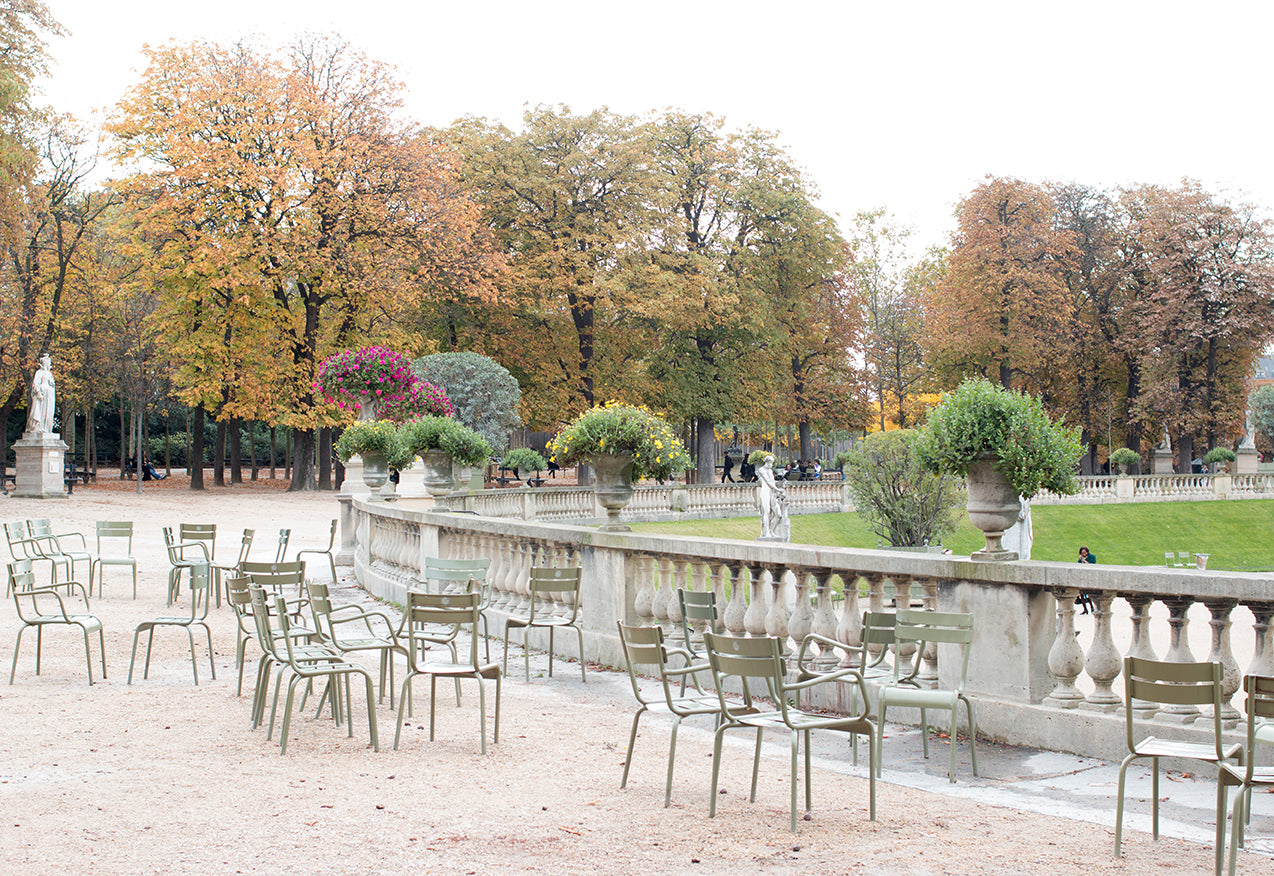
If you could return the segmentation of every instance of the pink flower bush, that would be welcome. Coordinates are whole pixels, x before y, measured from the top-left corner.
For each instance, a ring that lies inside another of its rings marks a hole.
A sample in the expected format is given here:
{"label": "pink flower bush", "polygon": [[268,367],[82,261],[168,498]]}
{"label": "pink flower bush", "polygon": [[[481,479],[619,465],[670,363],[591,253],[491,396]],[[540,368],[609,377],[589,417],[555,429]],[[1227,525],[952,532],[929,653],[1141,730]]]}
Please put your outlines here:
{"label": "pink flower bush", "polygon": [[450,416],[454,411],[454,407],[444,393],[436,387],[420,380],[412,371],[409,360],[404,356],[381,345],[354,350],[347,350],[323,360],[319,366],[313,388],[327,402],[346,408],[359,408],[369,400],[387,419],[400,420],[423,414]]}

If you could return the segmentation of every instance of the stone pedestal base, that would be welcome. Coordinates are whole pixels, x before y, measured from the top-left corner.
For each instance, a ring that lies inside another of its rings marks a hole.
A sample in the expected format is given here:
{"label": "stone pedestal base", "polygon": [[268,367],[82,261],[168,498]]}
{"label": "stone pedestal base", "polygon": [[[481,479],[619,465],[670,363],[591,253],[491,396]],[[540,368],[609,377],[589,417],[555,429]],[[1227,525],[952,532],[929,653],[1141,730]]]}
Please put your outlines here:
{"label": "stone pedestal base", "polygon": [[10,495],[20,498],[62,498],[67,496],[64,478],[64,454],[68,447],[56,433],[37,436],[27,433],[13,444],[15,458],[15,486]]}
{"label": "stone pedestal base", "polygon": [[1157,448],[1153,451],[1152,462],[1152,473],[1157,475],[1160,474],[1173,474],[1173,451]]}
{"label": "stone pedestal base", "polygon": [[1241,474],[1255,474],[1258,470],[1259,455],[1254,447],[1240,447],[1236,454],[1237,458],[1236,465],[1236,473]]}

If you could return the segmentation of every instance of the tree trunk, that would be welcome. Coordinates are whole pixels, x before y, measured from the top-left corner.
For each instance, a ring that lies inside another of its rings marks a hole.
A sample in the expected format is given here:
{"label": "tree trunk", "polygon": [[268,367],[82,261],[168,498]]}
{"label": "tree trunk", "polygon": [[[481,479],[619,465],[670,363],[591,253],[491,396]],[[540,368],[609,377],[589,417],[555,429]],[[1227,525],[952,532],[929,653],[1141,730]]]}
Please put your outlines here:
{"label": "tree trunk", "polygon": [[165,418],[165,478],[171,477],[172,473],[171,456],[171,410]]}
{"label": "tree trunk", "polygon": [[1194,458],[1193,435],[1183,429],[1177,435],[1178,463],[1177,473],[1182,474],[1192,473],[1192,463]]}
{"label": "tree trunk", "polygon": [[249,421],[248,432],[249,446],[250,477],[253,482],[258,481],[258,465],[255,453],[255,436],[257,421]]}
{"label": "tree trunk", "polygon": [[205,490],[203,473],[204,453],[204,429],[205,411],[202,405],[197,405],[190,414],[191,424],[191,440],[188,455],[188,466],[190,474],[190,490]]}
{"label": "tree trunk", "polygon": [[119,459],[120,467],[120,479],[123,480],[127,462],[129,450],[128,443],[128,433],[124,400],[121,393],[120,400],[119,416],[120,434],[120,455]]}
{"label": "tree trunk", "polygon": [[318,429],[318,443],[317,462],[318,472],[317,487],[321,490],[330,490],[332,483],[331,471],[332,437],[331,428],[325,426]]}
{"label": "tree trunk", "polygon": [[811,428],[809,420],[798,423],[799,446],[799,461],[805,461],[812,460],[814,454],[813,451],[811,437]]}
{"label": "tree trunk", "polygon": [[314,430],[293,429],[293,454],[292,477],[288,492],[303,491],[312,491],[316,489],[315,467],[314,463],[316,436]]}
{"label": "tree trunk", "polygon": [[713,420],[701,417],[695,420],[695,452],[697,457],[696,482],[700,484],[712,484],[715,480],[715,433]]}
{"label": "tree trunk", "polygon": [[133,417],[135,438],[134,442],[135,452],[134,456],[135,464],[135,491],[139,494],[143,493],[143,486],[145,462],[145,457],[143,451],[143,428],[144,410],[142,406],[135,408]]}
{"label": "tree trunk", "polygon": [[227,425],[230,434],[231,484],[243,484],[242,459],[242,419],[234,416]]}
{"label": "tree trunk", "polygon": [[226,422],[218,421],[216,427],[216,433],[214,441],[214,458],[213,462],[214,486],[225,487]]}
{"label": "tree trunk", "polygon": [[276,478],[276,445],[277,427],[272,425],[269,430],[270,434],[269,464],[270,478],[272,480]]}

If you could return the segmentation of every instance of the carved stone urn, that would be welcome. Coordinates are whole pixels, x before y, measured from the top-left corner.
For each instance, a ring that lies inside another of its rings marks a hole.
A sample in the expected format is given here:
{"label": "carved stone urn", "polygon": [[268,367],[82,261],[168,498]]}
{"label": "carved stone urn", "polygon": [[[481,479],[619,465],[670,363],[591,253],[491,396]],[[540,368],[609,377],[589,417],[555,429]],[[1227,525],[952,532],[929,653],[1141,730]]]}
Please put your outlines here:
{"label": "carved stone urn", "polygon": [[455,482],[453,460],[451,455],[441,450],[431,449],[419,453],[424,468],[423,483],[429,495],[435,498],[440,498],[451,494],[455,488]]}
{"label": "carved stone urn", "polygon": [[607,518],[600,531],[630,531],[630,527],[620,522],[620,514],[633,495],[633,458],[631,454],[600,454],[592,458],[595,477],[594,490],[598,503],[606,510]]}
{"label": "carved stone urn", "polygon": [[967,509],[972,522],[985,535],[985,545],[983,549],[972,554],[970,559],[982,561],[1006,561],[1018,559],[1018,553],[1003,549],[1001,540],[1004,534],[1017,520],[1020,507],[1020,499],[1018,493],[995,467],[997,456],[982,456],[969,466],[967,479],[968,493]]}
{"label": "carved stone urn", "polygon": [[362,466],[362,478],[364,483],[370,490],[374,500],[380,498],[380,490],[389,480],[389,467],[384,454],[374,451],[369,451],[361,454]]}

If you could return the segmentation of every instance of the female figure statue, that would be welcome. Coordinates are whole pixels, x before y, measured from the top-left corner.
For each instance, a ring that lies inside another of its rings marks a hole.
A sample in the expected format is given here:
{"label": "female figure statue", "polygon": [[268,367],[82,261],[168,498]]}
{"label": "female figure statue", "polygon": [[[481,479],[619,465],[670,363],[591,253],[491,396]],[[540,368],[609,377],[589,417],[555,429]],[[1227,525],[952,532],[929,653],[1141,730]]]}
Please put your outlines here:
{"label": "female figure statue", "polygon": [[40,358],[40,368],[36,371],[32,381],[29,405],[29,411],[26,432],[38,436],[53,433],[53,422],[56,390],[54,378],[51,369],[51,358],[46,354]]}

